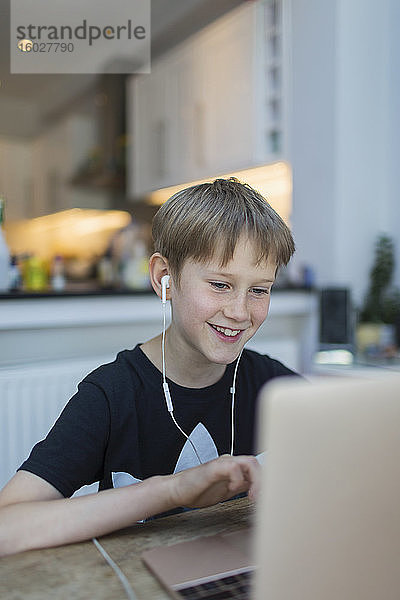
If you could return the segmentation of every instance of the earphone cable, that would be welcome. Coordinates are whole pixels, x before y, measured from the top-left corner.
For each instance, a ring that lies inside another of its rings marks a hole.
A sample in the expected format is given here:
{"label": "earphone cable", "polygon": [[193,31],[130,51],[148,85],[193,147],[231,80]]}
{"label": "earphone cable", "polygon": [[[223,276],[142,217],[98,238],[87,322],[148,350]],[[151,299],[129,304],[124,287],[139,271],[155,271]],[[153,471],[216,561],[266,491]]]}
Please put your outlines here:
{"label": "earphone cable", "polygon": [[174,423],[180,432],[183,434],[190,444],[194,452],[199,463],[199,464],[203,464],[201,459],[192,440],[190,438],[182,429],[179,425],[176,420],[173,412],[170,412],[171,417]]}
{"label": "earphone cable", "polygon": [[163,318],[162,341],[162,368],[163,388],[168,410],[169,413],[175,425],[182,434],[187,440],[190,444],[195,454],[199,464],[203,464],[201,459],[192,440],[190,438],[178,424],[174,415],[173,408],[172,400],[170,396],[169,387],[166,378],[165,351],[165,344],[166,322],[166,305],[165,303],[162,304]]}
{"label": "earphone cable", "polygon": [[120,568],[110,556],[96,538],[92,538],[92,542],[109,565],[112,568],[119,579],[124,589],[129,600],[137,600],[137,597],[132,588],[127,578]]}
{"label": "earphone cable", "polygon": [[164,302],[162,305],[163,319],[162,340],[162,368],[163,384],[167,383],[166,382],[166,378],[165,374],[166,370],[165,365],[165,344],[166,322],[166,306]]}
{"label": "earphone cable", "polygon": [[230,453],[233,457],[234,441],[234,423],[235,401],[236,383],[236,379],[239,362],[243,351],[243,347],[237,360],[235,367],[233,381],[232,386],[230,389],[232,395],[231,412],[231,446]]}
{"label": "earphone cable", "polygon": [[[175,418],[172,400],[171,398],[168,384],[166,380],[165,346],[166,324],[166,302],[162,302],[163,323],[162,334],[162,375],[163,389],[168,411],[175,425],[182,434],[189,442],[200,464],[203,464],[195,447],[195,446],[190,438],[179,425]],[[235,417],[234,419],[235,407],[236,379],[239,363],[243,351],[243,347],[237,359],[235,367],[232,385],[230,391],[232,396],[231,409],[231,440],[230,455],[233,455],[234,448],[235,426]]]}

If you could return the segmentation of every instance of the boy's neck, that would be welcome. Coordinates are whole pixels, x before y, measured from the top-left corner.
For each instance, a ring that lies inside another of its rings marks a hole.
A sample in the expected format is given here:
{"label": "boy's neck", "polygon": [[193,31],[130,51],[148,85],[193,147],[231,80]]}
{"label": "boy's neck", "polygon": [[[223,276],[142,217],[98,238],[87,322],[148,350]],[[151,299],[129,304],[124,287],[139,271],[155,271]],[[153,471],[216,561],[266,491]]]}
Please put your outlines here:
{"label": "boy's neck", "polygon": [[[171,346],[175,348],[175,345],[169,343],[168,334],[167,330],[165,349],[166,377],[175,383],[184,387],[193,388],[203,388],[217,383],[222,377],[226,369],[226,365],[213,363],[199,362],[198,357],[184,349],[180,353],[178,349],[171,351]],[[140,346],[142,351],[158,370],[162,373],[161,334],[160,335],[146,342]]]}

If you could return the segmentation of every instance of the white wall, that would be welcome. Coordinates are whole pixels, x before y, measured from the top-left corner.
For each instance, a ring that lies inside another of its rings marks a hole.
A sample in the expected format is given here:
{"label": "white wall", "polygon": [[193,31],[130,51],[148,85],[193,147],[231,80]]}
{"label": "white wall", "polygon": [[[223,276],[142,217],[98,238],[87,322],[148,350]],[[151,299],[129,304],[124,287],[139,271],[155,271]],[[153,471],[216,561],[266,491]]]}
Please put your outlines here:
{"label": "white wall", "polygon": [[[383,0],[378,4],[370,0],[292,0],[292,34],[293,97],[291,157],[294,177],[293,195],[294,205],[292,221],[298,249],[297,261],[308,263],[315,268],[318,285],[343,285],[352,287],[354,300],[359,304],[365,290],[372,261],[375,239],[379,233],[386,232],[395,237],[400,263],[400,215],[398,195],[400,188],[396,177],[399,122],[399,44],[397,32],[399,5],[395,0]],[[399,268],[396,277],[399,282]]]}
{"label": "white wall", "polygon": [[388,176],[391,182],[390,189],[390,195],[391,199],[390,206],[390,217],[391,229],[397,242],[397,261],[395,279],[398,285],[400,285],[400,177],[399,168],[400,146],[400,43],[398,32],[398,28],[400,21],[400,3],[396,0],[389,1],[389,8],[387,16],[388,29],[386,54],[391,58],[387,65],[387,73],[389,89],[388,100],[388,118],[386,123],[387,129],[388,149]]}
{"label": "white wall", "polygon": [[334,260],[334,233],[332,226],[335,216],[334,191],[335,105],[333,93],[334,85],[334,39],[335,3],[315,0],[293,0],[291,9],[292,33],[291,39],[292,53],[292,109],[290,129],[291,161],[293,168],[293,210],[291,219],[296,240],[297,250],[294,261],[310,264],[316,268],[319,282],[322,275],[329,274]]}

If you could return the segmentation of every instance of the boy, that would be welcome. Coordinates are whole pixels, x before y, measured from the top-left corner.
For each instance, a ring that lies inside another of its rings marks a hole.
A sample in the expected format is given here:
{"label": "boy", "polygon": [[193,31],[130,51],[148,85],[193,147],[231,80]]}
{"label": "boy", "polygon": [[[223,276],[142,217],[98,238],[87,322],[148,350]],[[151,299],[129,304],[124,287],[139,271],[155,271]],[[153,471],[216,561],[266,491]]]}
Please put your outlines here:
{"label": "boy", "polygon": [[[128,526],[139,520],[180,507],[203,507],[245,492],[255,498],[258,485],[258,464],[253,456],[256,401],[261,386],[271,378],[293,373],[279,362],[243,348],[267,317],[271,290],[278,267],[287,264],[294,251],[294,243],[288,228],[262,197],[250,187],[234,179],[220,180],[179,191],[160,208],[153,221],[154,252],[149,262],[151,282],[157,295],[171,301],[172,321],[166,333],[119,354],[114,362],[99,368],[84,379],[45,440],[36,445],[28,458],[0,494],[0,555],[84,540]],[[98,481],[100,493],[70,498],[77,488]]]}

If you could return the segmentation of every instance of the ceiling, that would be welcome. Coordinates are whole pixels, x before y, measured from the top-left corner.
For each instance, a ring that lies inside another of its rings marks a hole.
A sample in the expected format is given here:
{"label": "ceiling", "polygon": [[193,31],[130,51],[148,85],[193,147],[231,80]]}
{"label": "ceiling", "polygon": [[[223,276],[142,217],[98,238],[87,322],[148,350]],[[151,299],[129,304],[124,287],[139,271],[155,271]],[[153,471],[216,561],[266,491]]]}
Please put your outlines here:
{"label": "ceiling", "polygon": [[[0,0],[0,135],[31,137],[37,135],[52,118],[74,105],[78,106],[95,86],[97,79],[96,75],[11,75],[9,67],[9,38],[10,0]],[[151,16],[152,60],[174,45],[241,3],[244,0],[151,0]]]}

